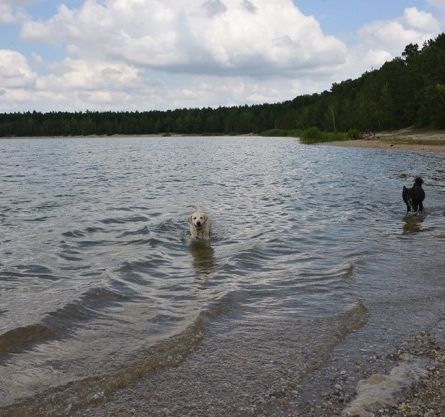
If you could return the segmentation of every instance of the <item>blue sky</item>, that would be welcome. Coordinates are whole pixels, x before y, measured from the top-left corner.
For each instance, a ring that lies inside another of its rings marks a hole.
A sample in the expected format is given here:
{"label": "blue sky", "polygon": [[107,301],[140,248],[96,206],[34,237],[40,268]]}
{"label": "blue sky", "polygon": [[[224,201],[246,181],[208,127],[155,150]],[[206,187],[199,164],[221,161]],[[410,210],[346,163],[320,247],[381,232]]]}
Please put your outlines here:
{"label": "blue sky", "polygon": [[405,8],[410,7],[417,7],[418,9],[431,11],[432,8],[428,2],[423,0],[415,0],[411,1],[401,0],[301,0],[294,0],[294,3],[305,13],[314,15],[318,19],[324,30],[328,33],[340,36],[347,34],[353,33],[367,23],[373,20],[390,20],[402,15]]}
{"label": "blue sky", "polygon": [[80,6],[82,4],[82,0],[66,0],[62,1],[58,0],[41,0],[39,1],[35,1],[34,4],[29,4],[28,9],[29,13],[34,17],[40,19],[45,19],[49,18],[54,15],[57,11],[58,7],[62,4],[75,8]]}
{"label": "blue sky", "polygon": [[0,0],[0,111],[53,110],[138,110],[249,104],[280,101],[300,95],[329,89],[331,83],[358,76],[364,71],[381,66],[386,61],[400,54],[406,44],[412,42],[421,44],[445,30],[445,0],[354,0],[31,0]]}

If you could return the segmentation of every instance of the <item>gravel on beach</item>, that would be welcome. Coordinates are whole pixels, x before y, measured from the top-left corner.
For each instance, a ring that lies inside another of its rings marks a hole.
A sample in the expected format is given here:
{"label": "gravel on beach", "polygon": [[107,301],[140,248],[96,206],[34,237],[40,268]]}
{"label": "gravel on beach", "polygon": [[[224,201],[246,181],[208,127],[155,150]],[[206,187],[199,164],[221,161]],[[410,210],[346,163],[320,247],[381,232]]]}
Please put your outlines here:
{"label": "gravel on beach", "polygon": [[[411,337],[395,352],[387,356],[388,365],[393,364],[394,369],[408,357],[412,360],[422,362],[425,366],[423,376],[414,381],[407,381],[406,386],[400,385],[394,389],[392,396],[385,397],[380,394],[371,399],[360,409],[355,409],[356,413],[349,413],[350,405],[357,396],[357,385],[352,391],[347,382],[350,377],[347,372],[338,370],[332,381],[332,389],[317,399],[307,402],[297,395],[294,399],[294,403],[284,401],[281,405],[277,403],[269,408],[262,416],[267,417],[390,417],[443,417],[445,413],[445,336],[425,332]],[[367,380],[383,380],[389,375],[374,371],[374,373],[362,376]]]}
{"label": "gravel on beach", "polygon": [[[339,369],[326,376],[331,381],[330,390],[312,398],[303,398],[298,386],[286,391],[285,387],[262,401],[257,401],[255,407],[236,410],[236,406],[230,398],[219,398],[219,411],[226,409],[228,413],[220,415],[233,415],[251,417],[429,417],[441,417],[445,415],[445,336],[424,332],[411,337],[395,351],[384,358],[386,365],[385,370],[379,371],[380,363],[368,364],[369,368],[360,375],[360,369],[355,376]],[[209,409],[195,408],[192,402],[186,409],[180,408],[173,401],[171,406],[152,414],[149,404],[157,398],[137,396],[136,390],[132,396],[132,388],[122,393],[115,393],[111,400],[74,413],[74,417],[112,417],[116,416],[123,417],[132,416],[147,417],[152,415],[178,417],[182,416],[204,417],[215,414]],[[348,409],[357,397],[357,377],[363,380],[385,380],[392,370],[400,368],[400,364],[406,362],[408,357],[410,363],[419,363],[424,368],[417,378],[409,379],[394,387],[390,384],[390,395],[386,397],[379,394],[361,404],[363,407],[356,408],[357,413],[349,413]],[[195,382],[190,380],[189,389],[193,389]]]}

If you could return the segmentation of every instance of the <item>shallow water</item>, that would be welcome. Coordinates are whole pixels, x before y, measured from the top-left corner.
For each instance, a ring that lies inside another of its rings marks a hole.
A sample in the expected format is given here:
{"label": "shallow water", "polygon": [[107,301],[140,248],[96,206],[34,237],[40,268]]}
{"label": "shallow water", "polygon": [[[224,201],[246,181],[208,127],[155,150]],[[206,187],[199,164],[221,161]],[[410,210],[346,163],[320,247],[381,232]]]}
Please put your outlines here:
{"label": "shallow water", "polygon": [[[208,340],[225,335],[219,346],[242,340],[257,339],[248,346],[261,344],[264,350],[257,358],[266,360],[278,342],[295,351],[311,350],[312,360],[322,359],[337,341],[366,322],[368,300],[408,303],[424,298],[442,297],[444,260],[440,251],[445,241],[445,177],[443,156],[369,149],[349,149],[321,146],[305,146],[292,139],[240,137],[222,138],[179,138],[13,139],[0,141],[0,408],[74,381],[72,396],[83,397],[83,381],[88,381],[88,392],[110,392],[133,382],[145,373],[178,363]],[[213,220],[214,231],[210,244],[189,241],[186,219],[188,203],[198,203],[207,209]],[[425,179],[426,214],[406,217],[400,190],[419,174]],[[282,361],[297,366],[297,357],[283,355]],[[308,358],[301,357],[301,370]],[[284,337],[294,331],[299,337]]]}

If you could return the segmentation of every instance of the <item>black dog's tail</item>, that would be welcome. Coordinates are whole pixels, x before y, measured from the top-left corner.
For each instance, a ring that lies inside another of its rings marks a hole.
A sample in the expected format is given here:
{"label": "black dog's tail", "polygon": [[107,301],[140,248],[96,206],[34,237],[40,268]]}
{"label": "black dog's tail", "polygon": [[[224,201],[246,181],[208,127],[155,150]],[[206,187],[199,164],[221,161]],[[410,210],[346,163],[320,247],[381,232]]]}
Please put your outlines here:
{"label": "black dog's tail", "polygon": [[407,190],[406,186],[403,186],[402,196],[405,203],[408,204],[408,188]]}

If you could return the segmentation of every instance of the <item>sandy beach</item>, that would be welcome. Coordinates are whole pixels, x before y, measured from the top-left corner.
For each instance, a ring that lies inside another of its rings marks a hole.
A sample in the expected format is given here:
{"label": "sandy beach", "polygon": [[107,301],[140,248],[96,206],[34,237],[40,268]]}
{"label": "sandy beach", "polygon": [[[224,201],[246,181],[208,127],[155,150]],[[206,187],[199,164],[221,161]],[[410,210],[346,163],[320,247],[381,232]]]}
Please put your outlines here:
{"label": "sandy beach", "polygon": [[[442,321],[433,332],[426,331],[413,335],[401,343],[398,348],[391,352],[362,355],[359,361],[357,354],[349,362],[339,361],[335,352],[325,365],[291,386],[284,385],[266,397],[258,397],[254,391],[244,404],[224,394],[227,388],[223,383],[216,392],[203,382],[213,385],[197,368],[190,373],[187,363],[171,369],[164,375],[158,374],[153,377],[143,379],[135,385],[120,391],[96,404],[69,414],[70,417],[94,417],[131,416],[149,417],[186,416],[212,416],[227,415],[253,417],[440,417],[445,413],[445,373],[444,324]],[[178,397],[169,405],[162,402],[162,390],[173,381],[176,386]],[[197,374],[201,374],[198,380],[188,378]],[[180,403],[186,398],[190,399],[188,405]],[[212,395],[217,395],[216,403]],[[207,398],[208,404],[201,397]]]}
{"label": "sandy beach", "polygon": [[398,131],[382,132],[376,133],[374,137],[367,139],[362,139],[345,141],[329,142],[328,145],[347,147],[370,148],[379,148],[395,150],[407,150],[425,152],[434,152],[445,153],[445,131],[419,131],[411,129],[403,129]]}

